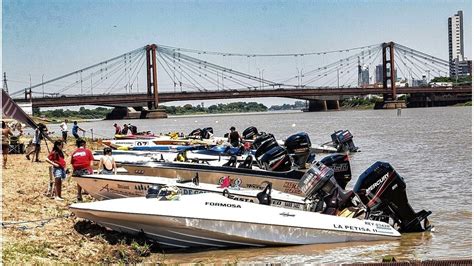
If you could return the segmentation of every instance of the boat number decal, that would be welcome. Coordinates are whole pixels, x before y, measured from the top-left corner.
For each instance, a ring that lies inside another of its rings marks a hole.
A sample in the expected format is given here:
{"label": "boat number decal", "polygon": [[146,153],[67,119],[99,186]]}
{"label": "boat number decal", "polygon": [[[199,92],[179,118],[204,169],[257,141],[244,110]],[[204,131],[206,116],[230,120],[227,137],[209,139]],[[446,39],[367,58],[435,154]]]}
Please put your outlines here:
{"label": "boat number decal", "polygon": [[[150,186],[148,185],[138,184],[140,185],[135,185],[135,190],[146,191],[148,190]],[[118,188],[124,188],[123,187],[123,186],[121,187],[119,184]],[[129,187],[125,188],[128,189],[128,188]]]}
{"label": "boat number decal", "polygon": [[284,190],[283,192],[289,193],[293,193],[296,194],[302,193],[300,189],[298,188],[298,184],[295,182],[285,182],[283,186]]}
{"label": "boat number decal", "polygon": [[237,204],[226,203],[214,202],[205,202],[205,205],[218,207],[222,207],[237,208],[241,208],[241,205]]}
{"label": "boat number decal", "polygon": [[136,146],[147,146],[148,144],[148,142],[146,141],[138,141],[134,144],[136,144]]}

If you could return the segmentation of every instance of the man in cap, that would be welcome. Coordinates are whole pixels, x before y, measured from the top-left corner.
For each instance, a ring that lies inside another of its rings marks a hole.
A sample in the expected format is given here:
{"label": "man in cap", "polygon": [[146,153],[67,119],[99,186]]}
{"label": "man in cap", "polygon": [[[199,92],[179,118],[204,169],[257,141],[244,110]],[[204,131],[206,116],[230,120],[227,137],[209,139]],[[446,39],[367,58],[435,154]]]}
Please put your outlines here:
{"label": "man in cap", "polygon": [[242,140],[242,139],[239,133],[237,132],[235,127],[233,125],[230,129],[231,132],[229,133],[228,142],[234,147],[239,147]]}

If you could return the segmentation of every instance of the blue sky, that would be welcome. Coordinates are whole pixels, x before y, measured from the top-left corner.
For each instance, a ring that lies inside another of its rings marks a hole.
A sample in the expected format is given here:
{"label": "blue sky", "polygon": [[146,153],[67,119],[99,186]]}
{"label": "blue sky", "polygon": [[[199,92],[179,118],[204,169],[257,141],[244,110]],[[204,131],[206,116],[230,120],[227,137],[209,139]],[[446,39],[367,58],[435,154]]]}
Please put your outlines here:
{"label": "blue sky", "polygon": [[46,79],[61,75],[121,54],[150,43],[214,51],[252,53],[292,53],[333,50],[369,45],[391,40],[441,58],[448,59],[447,19],[459,10],[464,12],[465,55],[472,59],[472,1],[443,0],[427,1],[279,1],[113,1],[96,0],[87,1],[41,1],[3,0],[3,25],[2,29],[3,69],[8,74],[10,92],[29,86],[30,74],[33,84],[40,83],[43,74]]}

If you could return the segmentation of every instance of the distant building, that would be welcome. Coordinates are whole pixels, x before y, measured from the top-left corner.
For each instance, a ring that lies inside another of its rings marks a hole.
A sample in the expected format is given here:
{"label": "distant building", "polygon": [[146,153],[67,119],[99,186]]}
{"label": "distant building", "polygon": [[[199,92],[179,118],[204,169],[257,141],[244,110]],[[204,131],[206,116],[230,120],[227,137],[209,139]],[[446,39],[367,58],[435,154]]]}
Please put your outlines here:
{"label": "distant building", "polygon": [[463,68],[459,65],[467,65],[461,62],[465,61],[464,54],[464,49],[463,26],[463,12],[459,10],[456,14],[448,18],[448,45],[449,51],[450,73],[450,78],[458,75],[462,75],[466,72],[459,71]]}
{"label": "distant building", "polygon": [[451,77],[462,76],[468,76],[472,75],[472,60],[465,60],[459,61],[457,58],[453,60],[453,66],[451,70],[450,68]]}
{"label": "distant building", "polygon": [[375,69],[375,82],[378,83],[383,83],[383,65],[377,65]]}
{"label": "distant building", "polygon": [[368,86],[370,81],[369,78],[369,69],[367,65],[360,66],[359,64],[359,81],[358,83],[359,87],[366,87]]}

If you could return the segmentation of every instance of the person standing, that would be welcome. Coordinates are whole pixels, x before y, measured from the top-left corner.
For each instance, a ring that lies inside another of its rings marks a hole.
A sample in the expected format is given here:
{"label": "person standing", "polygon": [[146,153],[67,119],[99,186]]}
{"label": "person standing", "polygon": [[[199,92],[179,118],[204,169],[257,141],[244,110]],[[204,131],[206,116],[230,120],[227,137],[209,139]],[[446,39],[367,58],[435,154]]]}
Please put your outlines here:
{"label": "person standing", "polygon": [[60,125],[60,129],[62,133],[63,142],[66,143],[67,143],[67,134],[68,128],[67,124],[68,120],[66,118]]}
{"label": "person standing", "polygon": [[108,175],[117,173],[117,168],[116,163],[112,155],[112,149],[108,147],[107,147],[103,149],[104,155],[100,160],[99,165],[99,170],[101,174],[108,174]]}
{"label": "person standing", "polygon": [[36,127],[35,131],[32,142],[33,146],[34,144],[34,149],[30,151],[30,152],[26,154],[26,157],[29,161],[30,159],[30,155],[34,153],[33,159],[32,160],[36,162],[40,162],[39,157],[40,152],[41,148],[41,141],[42,141],[44,137],[43,135],[47,129],[45,125],[41,123],[39,123],[37,129]]}
{"label": "person standing", "polygon": [[242,139],[239,133],[237,132],[235,127],[233,125],[230,129],[231,132],[229,133],[228,142],[234,147],[239,147],[242,140]]}
{"label": "person standing", "polygon": [[13,134],[10,128],[6,126],[6,124],[3,120],[2,122],[2,146],[3,164],[3,169],[6,169],[7,161],[7,156],[9,152],[9,140],[10,136],[13,136]]}
{"label": "person standing", "polygon": [[65,144],[61,140],[57,140],[54,142],[54,146],[51,152],[47,157],[46,161],[53,166],[53,171],[55,191],[55,199],[62,201],[63,199],[61,196],[62,186],[62,182],[66,177],[66,162],[64,158],[63,148]]}
{"label": "person standing", "polygon": [[[86,148],[86,141],[80,138],[79,137],[76,142],[77,149],[72,153],[71,158],[71,164],[73,168],[73,176],[80,176],[86,174],[93,174],[92,165],[94,158],[92,152]],[[82,189],[78,183],[77,186],[77,200],[82,202]]]}
{"label": "person standing", "polygon": [[77,125],[77,121],[74,121],[73,123],[72,132],[73,136],[77,139],[76,140],[80,138],[78,134],[78,130],[82,130],[80,131],[85,132],[85,130],[81,128]]}

